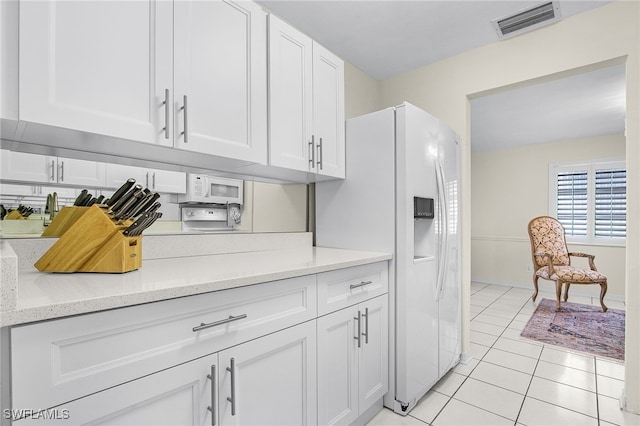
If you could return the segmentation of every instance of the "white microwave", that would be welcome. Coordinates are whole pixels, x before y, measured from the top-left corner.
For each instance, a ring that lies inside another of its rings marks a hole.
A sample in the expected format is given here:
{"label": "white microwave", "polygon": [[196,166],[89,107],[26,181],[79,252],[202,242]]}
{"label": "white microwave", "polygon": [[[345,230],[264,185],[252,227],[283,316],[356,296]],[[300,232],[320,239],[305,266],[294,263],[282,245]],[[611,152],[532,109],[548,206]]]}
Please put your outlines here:
{"label": "white microwave", "polygon": [[199,174],[187,174],[187,183],[186,194],[177,196],[179,203],[202,203],[225,204],[243,204],[243,180],[218,177]]}

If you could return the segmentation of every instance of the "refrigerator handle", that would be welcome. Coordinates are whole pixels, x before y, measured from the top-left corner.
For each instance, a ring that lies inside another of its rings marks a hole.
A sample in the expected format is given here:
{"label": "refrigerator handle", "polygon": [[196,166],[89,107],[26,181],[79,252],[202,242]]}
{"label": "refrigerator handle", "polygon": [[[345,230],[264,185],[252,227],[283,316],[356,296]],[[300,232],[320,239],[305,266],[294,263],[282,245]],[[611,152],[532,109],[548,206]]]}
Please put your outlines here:
{"label": "refrigerator handle", "polygon": [[439,248],[440,253],[438,265],[436,299],[439,300],[443,288],[446,275],[446,269],[448,254],[448,240],[447,236],[449,231],[448,226],[448,205],[447,194],[444,185],[444,175],[442,165],[438,159],[436,162],[436,178],[438,193],[438,197],[440,201],[439,215],[440,221],[440,235]]}

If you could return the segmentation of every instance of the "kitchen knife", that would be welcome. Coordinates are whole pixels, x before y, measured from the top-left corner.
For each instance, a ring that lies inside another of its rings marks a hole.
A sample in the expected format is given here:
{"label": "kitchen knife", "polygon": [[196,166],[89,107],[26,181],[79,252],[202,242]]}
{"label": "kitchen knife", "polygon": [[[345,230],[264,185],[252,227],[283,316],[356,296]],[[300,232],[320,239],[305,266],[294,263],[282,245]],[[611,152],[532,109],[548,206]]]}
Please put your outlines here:
{"label": "kitchen knife", "polygon": [[136,217],[140,214],[146,211],[147,206],[148,206],[150,201],[153,202],[154,196],[150,191],[148,194],[144,194],[140,200],[127,214],[131,217]]}
{"label": "kitchen knife", "polygon": [[160,212],[156,212],[151,214],[150,219],[143,223],[142,228],[137,231],[135,235],[141,235],[143,231],[147,229],[157,221],[158,219],[162,217],[162,213]]}
{"label": "kitchen knife", "polygon": [[155,213],[159,208],[160,206],[161,208],[161,204],[160,202],[156,202],[146,211],[150,213]]}
{"label": "kitchen knife", "polygon": [[112,206],[118,202],[122,196],[123,196],[133,187],[135,183],[135,179],[130,178],[104,203],[109,206]]}
{"label": "kitchen knife", "polygon": [[113,218],[119,221],[129,218],[128,213],[136,203],[138,203],[143,196],[143,192],[141,190],[137,190],[129,197],[126,200],[118,209],[113,210],[114,214]]}
{"label": "kitchen knife", "polygon": [[98,196],[95,203],[98,204],[102,204],[105,198],[105,196],[104,195],[100,195],[99,198]]}
{"label": "kitchen knife", "polygon": [[147,220],[151,214],[149,213],[144,213],[134,221],[135,222],[128,227],[128,228],[123,231],[123,235],[128,236],[134,236],[134,232]]}
{"label": "kitchen knife", "polygon": [[[110,208],[109,213],[120,212],[122,206],[130,200],[135,192],[142,190],[142,185],[136,183],[126,194],[119,196],[118,200],[114,203],[110,204]],[[113,201],[113,197],[109,201],[109,202]]]}
{"label": "kitchen knife", "polygon": [[159,199],[160,195],[161,194],[155,193],[153,193],[151,197],[146,199],[146,201],[144,205],[138,213],[139,214],[142,212],[147,212],[154,203]]}
{"label": "kitchen knife", "polygon": [[78,195],[73,204],[75,206],[79,206],[83,205],[81,203],[84,198],[88,192],[88,190],[87,189],[83,189],[79,195]]}
{"label": "kitchen knife", "polygon": [[144,218],[137,227],[132,230],[128,235],[131,236],[139,236],[157,220],[163,215],[160,211],[155,213],[145,213]]}
{"label": "kitchen knife", "polygon": [[139,191],[134,194],[135,202],[129,206],[125,211],[124,209],[120,215],[120,219],[125,220],[135,217],[138,214],[133,213],[139,213],[144,205],[145,201],[145,195],[143,191]]}
{"label": "kitchen knife", "polygon": [[93,197],[93,195],[92,194],[87,192],[81,200],[80,200],[78,205],[81,206],[88,206],[90,201]]}

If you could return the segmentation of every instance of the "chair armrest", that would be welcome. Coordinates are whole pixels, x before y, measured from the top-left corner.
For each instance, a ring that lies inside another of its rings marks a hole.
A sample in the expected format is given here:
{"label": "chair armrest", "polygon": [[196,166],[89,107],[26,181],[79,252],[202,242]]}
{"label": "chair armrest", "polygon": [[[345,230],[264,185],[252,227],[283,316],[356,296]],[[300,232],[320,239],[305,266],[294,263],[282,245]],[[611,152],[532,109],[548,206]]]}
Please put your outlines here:
{"label": "chair armrest", "polygon": [[579,257],[584,257],[588,258],[589,266],[591,270],[596,271],[597,271],[594,261],[596,255],[592,255],[578,252],[571,252],[567,254],[570,256]]}
{"label": "chair armrest", "polygon": [[552,263],[552,258],[553,258],[551,254],[546,252],[537,252],[533,254],[535,255],[533,256],[538,256],[545,257],[547,262],[547,265],[549,269],[549,276],[553,275],[556,272]]}

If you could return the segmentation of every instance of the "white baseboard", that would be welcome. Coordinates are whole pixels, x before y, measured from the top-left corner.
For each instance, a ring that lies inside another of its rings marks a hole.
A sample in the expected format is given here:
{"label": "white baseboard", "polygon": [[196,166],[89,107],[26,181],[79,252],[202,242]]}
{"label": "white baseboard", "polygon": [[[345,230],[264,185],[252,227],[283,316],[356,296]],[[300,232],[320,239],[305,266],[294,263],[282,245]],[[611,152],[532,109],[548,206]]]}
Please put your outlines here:
{"label": "white baseboard", "polygon": [[[506,286],[533,290],[533,283],[526,283],[510,281],[504,281],[483,277],[471,276],[471,282],[481,283],[482,284]],[[599,288],[596,293],[591,292],[581,285],[572,285],[570,292],[571,295],[589,297],[599,297]],[[539,280],[539,291],[547,291],[554,292],[555,288],[553,282],[549,281],[546,281],[547,286],[545,286],[545,280]],[[605,299],[614,301],[625,302],[624,295],[613,293],[607,293]]]}

